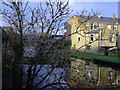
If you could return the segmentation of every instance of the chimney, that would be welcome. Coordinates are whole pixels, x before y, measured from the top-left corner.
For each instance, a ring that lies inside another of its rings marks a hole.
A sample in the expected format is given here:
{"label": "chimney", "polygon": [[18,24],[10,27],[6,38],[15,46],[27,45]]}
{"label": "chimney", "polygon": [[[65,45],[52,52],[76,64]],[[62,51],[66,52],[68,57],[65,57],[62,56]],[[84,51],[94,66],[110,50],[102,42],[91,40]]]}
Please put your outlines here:
{"label": "chimney", "polygon": [[112,16],[113,20],[114,18],[115,20],[116,14],[113,13]]}
{"label": "chimney", "polygon": [[98,13],[98,18],[101,18],[101,13]]}

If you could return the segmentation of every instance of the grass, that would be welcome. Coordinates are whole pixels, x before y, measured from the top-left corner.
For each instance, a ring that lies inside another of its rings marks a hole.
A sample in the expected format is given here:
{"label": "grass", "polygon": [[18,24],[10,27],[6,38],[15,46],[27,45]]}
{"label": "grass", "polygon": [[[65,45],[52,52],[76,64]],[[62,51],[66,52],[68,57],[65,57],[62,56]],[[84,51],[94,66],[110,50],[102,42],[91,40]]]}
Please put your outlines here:
{"label": "grass", "polygon": [[61,53],[66,54],[71,56],[78,57],[86,59],[95,59],[93,58],[100,59],[107,60],[120,62],[120,58],[112,57],[107,56],[103,56],[91,54],[83,53],[70,51],[59,51],[59,53]]}

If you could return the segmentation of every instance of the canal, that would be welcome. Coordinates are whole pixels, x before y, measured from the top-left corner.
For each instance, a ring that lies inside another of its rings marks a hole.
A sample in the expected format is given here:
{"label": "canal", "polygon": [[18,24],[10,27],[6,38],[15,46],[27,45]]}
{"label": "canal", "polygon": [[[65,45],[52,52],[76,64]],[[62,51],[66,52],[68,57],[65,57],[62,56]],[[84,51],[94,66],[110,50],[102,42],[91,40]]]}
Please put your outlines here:
{"label": "canal", "polygon": [[[67,69],[66,70],[66,76],[65,80],[71,87],[82,88],[89,88],[94,87],[98,88],[119,87],[120,85],[120,70],[118,66],[117,65],[119,64],[116,64],[116,66],[108,63],[104,63],[99,61],[100,62],[97,62],[93,60],[86,60],[82,59],[72,58],[72,60],[69,68]],[[110,66],[111,65],[113,66]]]}
{"label": "canal", "polygon": [[[62,87],[67,88],[69,88],[69,86],[75,88],[107,88],[120,87],[120,69],[117,67],[110,66],[105,64],[101,62],[97,62],[82,59],[72,58],[71,61],[70,65],[67,67],[60,68],[60,67],[54,69],[46,78],[37,88],[40,88],[44,86],[49,83],[57,82],[61,81],[62,83],[66,83],[66,85],[62,85]],[[39,80],[42,80],[47,73],[49,73],[52,68],[52,66],[50,65],[42,65],[42,67],[40,71],[39,70],[39,74],[34,81],[34,85],[35,84],[39,83]],[[25,68],[24,70],[27,70],[29,66],[30,65],[25,64],[24,67]],[[39,69],[41,65],[37,65],[37,69]],[[52,88],[52,86],[48,87],[46,88]],[[59,88],[59,86],[57,86],[55,87]],[[24,71],[26,72],[28,71]]]}

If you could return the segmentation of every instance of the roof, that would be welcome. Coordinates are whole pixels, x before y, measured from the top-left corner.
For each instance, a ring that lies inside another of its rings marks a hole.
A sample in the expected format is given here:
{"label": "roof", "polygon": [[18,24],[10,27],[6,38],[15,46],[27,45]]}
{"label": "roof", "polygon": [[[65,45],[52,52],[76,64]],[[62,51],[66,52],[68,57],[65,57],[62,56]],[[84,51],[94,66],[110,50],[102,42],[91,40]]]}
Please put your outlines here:
{"label": "roof", "polygon": [[96,16],[92,16],[88,19],[88,17],[86,16],[78,16],[84,20],[85,20],[89,19],[88,20],[87,22],[91,22],[104,23],[112,24],[116,24],[120,23],[120,19],[116,18],[115,19],[107,17],[103,17],[99,18]]}

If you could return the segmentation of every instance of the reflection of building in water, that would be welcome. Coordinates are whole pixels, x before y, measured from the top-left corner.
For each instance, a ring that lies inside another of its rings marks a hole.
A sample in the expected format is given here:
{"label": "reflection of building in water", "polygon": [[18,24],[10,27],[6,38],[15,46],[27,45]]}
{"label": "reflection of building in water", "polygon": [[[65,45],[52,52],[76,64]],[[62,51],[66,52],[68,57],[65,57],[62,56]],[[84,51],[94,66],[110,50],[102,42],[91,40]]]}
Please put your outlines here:
{"label": "reflection of building in water", "polygon": [[70,86],[77,87],[82,87],[80,88],[87,87],[107,87],[120,86],[120,72],[119,72],[115,70],[110,67],[100,66],[91,62],[86,60],[86,61],[81,59],[78,59],[71,61],[71,65],[68,76],[67,76],[66,80]]}

